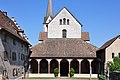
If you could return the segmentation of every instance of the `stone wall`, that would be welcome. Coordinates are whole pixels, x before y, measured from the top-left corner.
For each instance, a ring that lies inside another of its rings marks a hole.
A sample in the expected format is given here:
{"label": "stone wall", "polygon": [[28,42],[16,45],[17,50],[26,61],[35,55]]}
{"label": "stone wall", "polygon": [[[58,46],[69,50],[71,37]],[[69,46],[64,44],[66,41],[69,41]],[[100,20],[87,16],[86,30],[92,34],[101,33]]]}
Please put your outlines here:
{"label": "stone wall", "polygon": [[[6,68],[3,70],[7,70],[7,72],[8,78],[12,78],[13,79],[18,77],[22,75],[24,70],[24,61],[27,61],[28,60],[29,48],[27,44],[18,38],[9,33],[8,33],[5,31],[1,31],[1,35],[0,33],[1,38],[0,39],[1,39],[0,44],[1,56],[0,54],[1,58],[0,56],[1,60],[0,61],[2,63],[4,68]],[[16,58],[14,61],[13,58],[13,53],[16,53]],[[5,50],[7,53],[7,57],[5,54]],[[13,75],[14,71],[17,75]],[[5,55],[6,56],[7,59],[5,59]],[[4,71],[0,72],[3,73],[3,72]]]}

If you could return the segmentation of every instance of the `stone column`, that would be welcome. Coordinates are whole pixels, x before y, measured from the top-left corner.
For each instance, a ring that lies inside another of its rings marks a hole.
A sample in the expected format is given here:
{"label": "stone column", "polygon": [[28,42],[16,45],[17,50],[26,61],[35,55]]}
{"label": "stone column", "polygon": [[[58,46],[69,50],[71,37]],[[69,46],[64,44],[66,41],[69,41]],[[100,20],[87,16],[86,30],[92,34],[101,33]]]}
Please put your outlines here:
{"label": "stone column", "polygon": [[[69,63],[69,71],[68,75],[70,72],[70,61],[71,63],[72,59],[67,59]],[[70,75],[69,76],[70,78]]]}
{"label": "stone column", "polygon": [[40,63],[41,59],[36,59],[38,63],[38,75],[40,72]]}
{"label": "stone column", "polygon": [[50,74],[50,63],[51,59],[47,59],[48,63],[48,74]]}
{"label": "stone column", "polygon": [[81,74],[81,63],[82,59],[77,59],[79,62],[79,74]]}
{"label": "stone column", "polygon": [[31,62],[30,64],[31,59],[29,59],[29,70],[28,68],[30,74],[31,68]]}
{"label": "stone column", "polygon": [[89,65],[90,69],[90,80],[93,80],[91,79],[92,69],[91,63],[93,60],[92,59],[88,59],[90,66]]}
{"label": "stone column", "polygon": [[60,63],[62,59],[57,59],[58,63],[58,67],[59,71],[58,77],[60,77]]}

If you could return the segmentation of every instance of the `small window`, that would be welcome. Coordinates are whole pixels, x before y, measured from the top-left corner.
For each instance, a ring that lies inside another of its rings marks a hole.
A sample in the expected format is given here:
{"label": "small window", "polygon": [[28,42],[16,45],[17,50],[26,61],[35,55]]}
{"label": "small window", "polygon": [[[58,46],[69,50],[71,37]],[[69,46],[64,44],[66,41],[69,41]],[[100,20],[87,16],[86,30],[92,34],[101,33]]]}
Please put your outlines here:
{"label": "small window", "polygon": [[66,20],[67,19],[63,18],[63,24],[66,25]]}
{"label": "small window", "polygon": [[112,58],[114,58],[114,53],[112,53]]}
{"label": "small window", "polygon": [[21,54],[21,60],[25,60],[25,58],[24,54]]}
{"label": "small window", "polygon": [[21,48],[23,48],[23,43],[21,43]]}
{"label": "small window", "polygon": [[67,25],[69,25],[69,19],[67,19]]}
{"label": "small window", "polygon": [[16,59],[16,53],[14,51],[12,54],[12,60],[15,61]]}
{"label": "small window", "polygon": [[62,37],[65,38],[67,37],[67,30],[64,29],[62,32]]}
{"label": "small window", "polygon": [[13,76],[17,76],[17,69],[15,67],[13,70]]}
{"label": "small window", "polygon": [[119,59],[120,57],[120,53],[118,53]]}
{"label": "small window", "polygon": [[7,70],[3,70],[3,76],[7,76]]}
{"label": "small window", "polygon": [[18,56],[19,58],[20,60],[20,54],[21,56],[20,52]]}
{"label": "small window", "polygon": [[48,29],[48,25],[46,25],[47,31]]}
{"label": "small window", "polygon": [[13,39],[13,45],[16,45],[16,42],[14,38]]}
{"label": "small window", "polygon": [[8,59],[8,55],[7,51],[4,51],[4,61],[7,61]]}
{"label": "small window", "polygon": [[60,19],[60,25],[62,25],[62,19]]}

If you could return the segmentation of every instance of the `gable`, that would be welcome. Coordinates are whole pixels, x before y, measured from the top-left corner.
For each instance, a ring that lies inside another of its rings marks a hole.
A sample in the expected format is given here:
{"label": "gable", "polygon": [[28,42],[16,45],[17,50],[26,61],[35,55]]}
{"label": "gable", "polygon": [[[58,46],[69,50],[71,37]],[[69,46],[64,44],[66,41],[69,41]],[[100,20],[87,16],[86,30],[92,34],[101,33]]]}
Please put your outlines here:
{"label": "gable", "polygon": [[67,17],[67,16],[74,20],[76,23],[82,27],[82,25],[73,15],[66,7],[65,7],[61,9],[52,20],[49,24],[51,24],[56,18],[60,16]]}
{"label": "gable", "polygon": [[118,36],[113,38],[108,41],[102,46],[101,46],[99,50],[105,49],[106,48],[110,46],[116,39],[120,37],[120,35],[118,35]]}
{"label": "gable", "polygon": [[53,19],[48,25],[48,38],[63,38],[62,31],[65,30],[67,31],[67,33],[66,37],[69,38],[81,38],[82,26],[76,19],[77,18],[74,18],[72,14],[65,8],[63,8]]}
{"label": "gable", "polygon": [[116,38],[116,39],[111,45],[106,48],[109,49],[113,51],[119,51],[120,53],[120,37]]}

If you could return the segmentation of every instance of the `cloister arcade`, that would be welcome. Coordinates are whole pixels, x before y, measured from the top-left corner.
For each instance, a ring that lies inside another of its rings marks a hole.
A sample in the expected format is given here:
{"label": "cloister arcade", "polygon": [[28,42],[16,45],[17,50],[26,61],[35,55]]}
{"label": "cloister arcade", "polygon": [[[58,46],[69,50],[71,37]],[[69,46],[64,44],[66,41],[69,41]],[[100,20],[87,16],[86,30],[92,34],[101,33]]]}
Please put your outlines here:
{"label": "cloister arcade", "polygon": [[38,73],[36,74],[52,74],[54,73],[54,69],[57,68],[59,69],[59,72],[60,76],[68,76],[69,72],[70,72],[70,68],[74,68],[75,72],[75,74],[98,74],[99,72],[99,67],[100,63],[99,65],[99,60],[95,59],[30,59],[30,65],[29,67],[30,73],[34,74]]}

